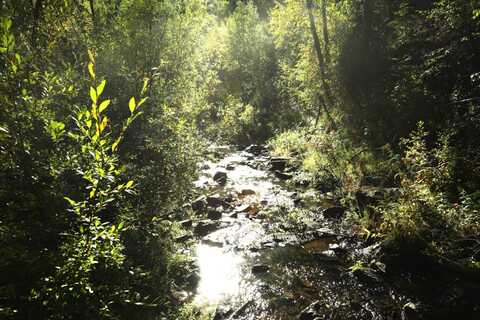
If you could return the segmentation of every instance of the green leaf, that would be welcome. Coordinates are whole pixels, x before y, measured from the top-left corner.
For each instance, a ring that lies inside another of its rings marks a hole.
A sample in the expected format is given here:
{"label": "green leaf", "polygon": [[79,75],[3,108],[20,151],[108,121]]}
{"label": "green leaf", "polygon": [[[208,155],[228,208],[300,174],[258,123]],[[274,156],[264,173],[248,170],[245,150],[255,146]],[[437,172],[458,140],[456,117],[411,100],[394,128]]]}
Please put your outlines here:
{"label": "green leaf", "polygon": [[134,96],[133,98],[132,96],[129,102],[129,108],[131,112],[132,113],[133,113],[136,107],[136,104]]}
{"label": "green leaf", "polygon": [[138,104],[137,107],[137,108],[141,106],[148,98],[149,97],[144,97],[146,98],[141,99]]}
{"label": "green leaf", "polygon": [[99,129],[100,133],[103,132],[103,131],[106,127],[108,122],[108,118],[106,117],[105,116],[100,124]]}
{"label": "green leaf", "polygon": [[125,186],[126,189],[131,188],[133,185],[134,181],[131,180],[127,182]]}
{"label": "green leaf", "polygon": [[77,202],[73,200],[68,197],[64,197],[64,199],[68,201],[71,206],[76,206],[78,203]]}
{"label": "green leaf", "polygon": [[92,87],[90,87],[90,96],[94,104],[95,103],[96,105],[97,101],[97,95],[96,90]]}
{"label": "green leaf", "polygon": [[10,19],[6,18],[3,21],[3,25],[6,30],[9,30],[10,29],[12,25],[12,21]]}
{"label": "green leaf", "polygon": [[96,79],[95,78],[94,66],[92,62],[91,61],[88,65],[88,70],[92,79]]}
{"label": "green leaf", "polygon": [[93,52],[89,49],[87,50],[90,62],[93,63],[95,62],[95,60]]}
{"label": "green leaf", "polygon": [[96,92],[97,90],[97,96],[100,97],[103,92],[104,89],[106,84],[106,80],[103,80],[97,87]]}
{"label": "green leaf", "polygon": [[150,81],[150,79],[149,78],[145,78],[144,81],[143,86],[141,91],[142,95],[146,93],[147,88]]}
{"label": "green leaf", "polygon": [[102,113],[109,105],[111,101],[112,100],[106,100],[102,102],[99,107],[99,113]]}
{"label": "green leaf", "polygon": [[113,143],[111,148],[113,149],[111,150],[115,152],[118,148],[119,143],[121,142],[122,136],[121,136],[119,137],[118,137],[116,141]]}
{"label": "green leaf", "polygon": [[124,221],[123,221],[121,222],[120,222],[117,228],[119,231],[123,228],[124,224]]}

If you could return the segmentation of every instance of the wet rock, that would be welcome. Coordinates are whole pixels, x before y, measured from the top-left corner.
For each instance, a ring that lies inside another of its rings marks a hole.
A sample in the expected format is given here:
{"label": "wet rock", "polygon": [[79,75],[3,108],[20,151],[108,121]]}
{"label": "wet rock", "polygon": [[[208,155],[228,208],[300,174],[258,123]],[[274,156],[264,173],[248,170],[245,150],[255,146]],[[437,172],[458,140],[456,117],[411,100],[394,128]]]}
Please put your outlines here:
{"label": "wet rock", "polygon": [[213,177],[214,178],[212,179],[220,185],[225,185],[227,180],[227,173],[224,171],[220,171],[220,170],[216,172]]}
{"label": "wet rock", "polygon": [[284,171],[286,167],[288,162],[288,158],[282,157],[272,157],[270,160],[270,170],[273,171],[277,171],[277,170],[282,172]]}
{"label": "wet rock", "polygon": [[305,188],[309,186],[311,182],[312,177],[308,177],[308,175],[304,173],[298,173],[295,177],[294,181],[294,185],[297,187]]}
{"label": "wet rock", "polygon": [[217,221],[205,220],[200,220],[194,228],[194,233],[199,236],[204,236],[218,229],[220,225]]}
{"label": "wet rock", "polygon": [[302,201],[301,197],[299,195],[297,192],[295,192],[291,195],[291,199],[292,199],[295,207],[300,206],[300,205]]}
{"label": "wet rock", "polygon": [[207,207],[206,196],[200,196],[191,203],[191,206],[194,212],[199,213],[205,212]]}
{"label": "wet rock", "polygon": [[183,243],[187,241],[192,239],[192,236],[188,234],[180,236],[176,238],[175,237],[175,242],[179,243]]}
{"label": "wet rock", "polygon": [[218,194],[214,194],[206,197],[206,201],[209,207],[217,207],[221,206],[225,204],[225,200]]}
{"label": "wet rock", "polygon": [[247,212],[251,210],[251,205],[247,204],[242,204],[244,205],[241,205],[235,208],[235,212],[239,213],[242,212]]}
{"label": "wet rock", "polygon": [[274,171],[275,176],[281,180],[288,180],[292,178],[293,176],[292,174],[284,173],[280,171],[276,170],[277,171]]}
{"label": "wet rock", "polygon": [[262,146],[254,144],[251,145],[244,149],[244,151],[248,152],[255,155],[259,155],[261,153],[266,149]]}
{"label": "wet rock", "polygon": [[267,265],[253,265],[251,270],[252,274],[260,274],[268,272],[269,268]]}
{"label": "wet rock", "polygon": [[230,163],[226,165],[226,169],[230,171],[235,169],[235,166],[232,164]]}
{"label": "wet rock", "polygon": [[297,318],[299,320],[310,320],[327,319],[324,317],[322,317],[320,313],[321,309],[321,305],[320,301],[317,300],[310,305],[301,312]]}
{"label": "wet rock", "polygon": [[218,211],[214,209],[210,209],[212,210],[208,210],[207,217],[212,220],[217,220],[221,219],[222,215],[222,212]]}
{"label": "wet rock", "polygon": [[210,239],[203,239],[201,242],[204,244],[215,247],[220,248],[222,248],[224,245],[224,243],[219,241],[217,241]]}
{"label": "wet rock", "polygon": [[229,217],[232,218],[238,218],[238,212],[234,212],[230,214]]}
{"label": "wet rock", "polygon": [[253,190],[249,189],[242,189],[240,193],[240,195],[244,196],[253,195],[257,193]]}
{"label": "wet rock", "polygon": [[200,166],[200,170],[206,170],[210,169],[210,166],[207,164],[205,163]]}
{"label": "wet rock", "polygon": [[346,208],[338,206],[334,206],[336,207],[331,207],[323,210],[323,216],[328,219],[337,219],[342,218],[345,212]]}
{"label": "wet rock", "polygon": [[180,225],[185,228],[187,228],[192,227],[193,223],[192,220],[188,219],[186,220],[180,221]]}
{"label": "wet rock", "polygon": [[223,320],[227,319],[232,315],[233,311],[231,308],[224,306],[218,306],[212,319],[213,320]]}

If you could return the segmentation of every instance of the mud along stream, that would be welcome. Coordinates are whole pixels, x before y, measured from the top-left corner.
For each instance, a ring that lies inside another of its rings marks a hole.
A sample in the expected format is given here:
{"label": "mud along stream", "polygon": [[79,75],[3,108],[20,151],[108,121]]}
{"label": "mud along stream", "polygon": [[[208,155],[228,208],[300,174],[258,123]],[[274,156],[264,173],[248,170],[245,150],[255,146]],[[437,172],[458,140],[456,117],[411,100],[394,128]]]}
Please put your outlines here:
{"label": "mud along stream", "polygon": [[241,152],[228,147],[210,147],[210,159],[200,163],[200,176],[195,185],[197,197],[191,204],[195,218],[181,222],[191,232],[178,239],[179,242],[194,240],[193,253],[197,263],[199,280],[196,292],[191,294],[191,299],[210,319],[301,319],[305,320],[324,319],[408,319],[405,310],[414,312],[414,305],[400,285],[389,285],[369,271],[381,271],[384,266],[373,258],[368,268],[355,264],[362,255],[371,255],[376,246],[358,245],[358,239],[348,234],[340,222],[345,214],[328,192],[324,194],[319,191],[303,186],[301,181],[286,183],[292,175],[286,167],[285,159],[272,158],[261,147],[252,146]]}

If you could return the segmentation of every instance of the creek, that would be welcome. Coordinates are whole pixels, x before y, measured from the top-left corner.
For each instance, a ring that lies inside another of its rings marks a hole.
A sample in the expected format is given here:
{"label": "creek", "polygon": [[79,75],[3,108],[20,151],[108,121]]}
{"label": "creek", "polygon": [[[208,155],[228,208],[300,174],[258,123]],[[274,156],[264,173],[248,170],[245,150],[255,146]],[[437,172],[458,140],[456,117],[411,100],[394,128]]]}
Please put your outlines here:
{"label": "creek", "polygon": [[[199,197],[191,204],[199,218],[193,225],[195,233],[194,255],[198,266],[199,282],[192,301],[213,319],[246,319],[275,320],[300,319],[304,320],[327,319],[407,319],[405,310],[415,310],[411,297],[417,294],[412,289],[411,279],[404,278],[390,282],[378,278],[373,272],[371,263],[367,269],[360,265],[353,267],[358,258],[376,249],[375,245],[368,247],[340,223],[340,219],[325,218],[325,211],[337,208],[332,195],[294,183],[286,183],[284,174],[290,179],[290,171],[282,167],[283,176],[272,170],[272,159],[264,149],[256,152],[238,151],[231,148],[216,146],[209,149],[210,159],[199,164],[200,175],[194,186]],[[373,260],[372,264],[378,266],[377,271],[385,267],[380,262]]]}

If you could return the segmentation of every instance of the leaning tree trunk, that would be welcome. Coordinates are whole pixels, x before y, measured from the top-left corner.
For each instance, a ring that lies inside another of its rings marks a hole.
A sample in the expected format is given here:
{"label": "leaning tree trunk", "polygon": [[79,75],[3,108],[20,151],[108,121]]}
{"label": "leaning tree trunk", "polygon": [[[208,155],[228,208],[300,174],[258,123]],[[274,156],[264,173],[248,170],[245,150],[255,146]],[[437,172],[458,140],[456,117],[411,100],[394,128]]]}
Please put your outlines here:
{"label": "leaning tree trunk", "polygon": [[[323,91],[326,98],[320,97],[320,102],[319,104],[323,106],[324,110],[328,117],[334,129],[337,127],[329,111],[329,106],[333,106],[334,102],[333,96],[329,85],[327,81],[327,75],[325,63],[316,27],[315,20],[313,13],[313,5],[312,0],[307,0],[307,8],[309,19],[310,24],[310,28],[318,61],[321,79]],[[318,120],[318,114],[317,117]]]}
{"label": "leaning tree trunk", "polygon": [[325,60],[326,64],[330,64],[330,58],[329,37],[328,31],[327,14],[327,5],[326,7],[327,0],[322,0],[321,5],[322,22],[323,34],[324,41],[325,55]]}

